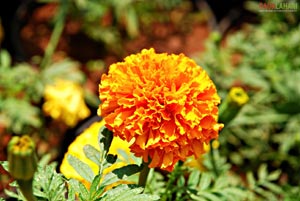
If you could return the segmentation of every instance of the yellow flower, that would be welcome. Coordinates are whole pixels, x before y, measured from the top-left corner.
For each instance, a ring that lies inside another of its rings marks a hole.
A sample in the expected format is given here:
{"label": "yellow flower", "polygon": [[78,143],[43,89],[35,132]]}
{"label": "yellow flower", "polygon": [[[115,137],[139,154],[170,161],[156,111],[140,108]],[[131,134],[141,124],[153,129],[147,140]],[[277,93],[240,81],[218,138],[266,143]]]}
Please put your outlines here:
{"label": "yellow flower", "polygon": [[67,125],[71,127],[75,126],[78,122],[78,121],[82,120],[90,115],[90,111],[86,105],[84,99],[83,94],[83,90],[81,86],[73,82],[66,80],[57,80],[54,85],[46,85],[44,93],[45,102],[43,105],[43,111],[54,119],[63,121]]}
{"label": "yellow flower", "polygon": [[143,158],[144,162],[148,162],[149,157],[151,160],[149,167],[151,168],[158,167],[165,170],[171,171],[179,160],[183,161],[188,157],[193,155],[197,158],[201,156],[204,152],[204,145],[209,143],[210,140],[218,138],[218,132],[222,129],[223,124],[217,124],[218,114],[218,106],[220,99],[218,95],[214,84],[205,71],[192,60],[184,55],[169,55],[165,53],[159,54],[152,49],[147,50],[145,49],[139,53],[126,57],[124,62],[115,63],[111,65],[108,74],[103,74],[99,88],[101,103],[98,110],[98,115],[104,117],[106,127],[114,132],[114,135],[131,143],[130,150],[137,156]]}
{"label": "yellow flower", "polygon": [[233,87],[230,89],[229,96],[230,100],[235,103],[239,105],[240,106],[244,105],[245,104],[249,101],[249,97],[246,92],[245,92],[243,88],[239,87]]}
{"label": "yellow flower", "polygon": [[[69,154],[76,157],[88,165],[93,170],[94,174],[98,173],[99,169],[98,165],[86,157],[83,151],[84,146],[88,144],[99,150],[98,137],[99,129],[104,125],[104,121],[99,121],[101,122],[96,122],[86,129],[69,145],[68,150],[63,159],[60,169],[61,173],[68,178],[72,178],[76,179],[89,186],[89,182],[83,179],[69,163],[67,159],[67,155]],[[130,156],[129,144],[117,137],[114,137],[109,151],[110,154],[118,154],[118,150],[122,150]],[[121,167],[130,163],[134,163],[134,160],[127,160],[121,156],[118,155],[118,161],[109,168],[105,169],[104,174],[108,173],[114,169]]]}

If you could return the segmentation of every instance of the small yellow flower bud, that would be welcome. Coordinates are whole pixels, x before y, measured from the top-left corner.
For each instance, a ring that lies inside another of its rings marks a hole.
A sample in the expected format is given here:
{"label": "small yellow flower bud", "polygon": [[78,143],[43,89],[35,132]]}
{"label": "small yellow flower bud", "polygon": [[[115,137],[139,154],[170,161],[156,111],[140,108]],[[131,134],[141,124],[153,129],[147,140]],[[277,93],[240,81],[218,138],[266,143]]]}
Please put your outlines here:
{"label": "small yellow flower bud", "polygon": [[219,121],[222,123],[227,124],[232,120],[233,120],[238,113],[242,107],[244,105],[249,101],[249,97],[245,91],[240,87],[234,87],[230,89],[229,93],[225,99],[220,106],[219,112],[220,116]]}
{"label": "small yellow flower bud", "polygon": [[37,168],[37,159],[35,153],[35,145],[31,138],[26,135],[21,137],[17,136],[14,136],[10,141],[8,145],[8,153],[9,171],[12,177],[16,179],[28,180],[32,178]]}
{"label": "small yellow flower bud", "polygon": [[37,168],[37,159],[35,151],[35,144],[29,136],[26,135],[21,137],[15,136],[11,139],[8,145],[8,152],[9,172],[11,175],[17,182],[21,191],[25,198],[29,201],[35,201],[36,199],[33,194],[32,183],[34,174]]}

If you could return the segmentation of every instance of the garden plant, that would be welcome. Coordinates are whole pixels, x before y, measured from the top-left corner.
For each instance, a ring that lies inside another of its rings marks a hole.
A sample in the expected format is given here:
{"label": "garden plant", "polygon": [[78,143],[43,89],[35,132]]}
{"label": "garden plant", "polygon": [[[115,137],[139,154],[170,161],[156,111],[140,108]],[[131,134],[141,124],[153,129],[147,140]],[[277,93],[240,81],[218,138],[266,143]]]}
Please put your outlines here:
{"label": "garden plant", "polygon": [[[201,10],[193,14],[191,1],[174,0],[162,1],[76,1],[57,1],[49,0],[42,3],[47,6],[54,6],[56,12],[48,22],[52,31],[42,55],[34,55],[27,61],[17,62],[7,49],[0,49],[0,111],[1,175],[3,190],[0,194],[0,200],[51,201],[75,200],[106,201],[147,200],[178,201],[187,200],[210,201],[300,201],[300,53],[300,12],[259,12],[259,1],[245,1],[245,9],[255,13],[256,23],[245,23],[221,34],[218,30],[210,29],[205,42],[205,50],[188,55],[180,52],[163,52],[148,44],[129,53],[124,42],[145,41],[144,37],[152,34],[150,28],[158,23],[171,25],[176,33],[186,33],[188,25],[184,18],[209,24],[209,14]],[[101,44],[101,49],[113,60],[90,59],[86,62],[79,61],[58,50],[72,25],[94,44]]]}

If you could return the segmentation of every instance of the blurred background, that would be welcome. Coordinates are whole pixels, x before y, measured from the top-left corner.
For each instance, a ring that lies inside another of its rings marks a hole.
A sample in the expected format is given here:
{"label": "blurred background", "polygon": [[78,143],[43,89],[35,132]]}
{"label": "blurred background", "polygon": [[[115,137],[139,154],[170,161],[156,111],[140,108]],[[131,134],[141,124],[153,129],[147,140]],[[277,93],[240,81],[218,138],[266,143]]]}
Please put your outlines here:
{"label": "blurred background", "polygon": [[[35,139],[39,156],[50,153],[53,161],[60,162],[69,144],[89,124],[97,119],[96,114],[99,103],[98,94],[98,85],[102,74],[106,72],[110,64],[121,60],[127,55],[139,52],[144,48],[154,47],[157,52],[182,53],[192,58],[207,71],[215,83],[221,97],[225,98],[231,88],[235,86],[242,87],[251,98],[236,118],[226,128],[220,136],[220,152],[232,166],[232,170],[244,177],[247,170],[256,171],[261,164],[267,164],[269,171],[280,169],[281,175],[276,181],[291,199],[300,194],[300,73],[300,14],[299,3],[295,1],[286,1],[299,7],[293,8],[274,10],[269,1],[228,0],[228,1],[206,0],[123,0],[13,0],[9,2],[0,1],[0,160],[6,160],[6,146],[11,136],[28,134]],[[5,197],[4,188],[9,188],[10,176],[1,168],[0,197]]]}

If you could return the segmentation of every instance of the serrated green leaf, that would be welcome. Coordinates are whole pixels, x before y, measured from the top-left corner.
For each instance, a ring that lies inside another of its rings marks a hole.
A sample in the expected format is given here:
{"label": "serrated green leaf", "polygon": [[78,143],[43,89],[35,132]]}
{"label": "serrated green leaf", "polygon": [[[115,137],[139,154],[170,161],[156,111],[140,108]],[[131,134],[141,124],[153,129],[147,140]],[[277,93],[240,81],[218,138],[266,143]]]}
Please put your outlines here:
{"label": "serrated green leaf", "polygon": [[117,175],[119,179],[123,179],[125,175],[126,176],[130,176],[137,173],[141,171],[142,167],[135,164],[130,164],[125,166],[124,166],[120,168],[113,170],[112,172]]}
{"label": "serrated green leaf", "polygon": [[262,164],[262,166],[261,164],[258,170],[258,179],[259,181],[263,181],[266,180],[268,172],[267,171],[267,165],[266,164]]}
{"label": "serrated green leaf", "polygon": [[202,173],[200,179],[199,186],[200,190],[204,190],[208,188],[211,184],[212,178],[210,174],[206,173]]}
{"label": "serrated green leaf", "polygon": [[277,201],[278,199],[276,195],[275,195],[271,192],[259,187],[257,187],[253,190],[255,190],[255,192],[269,201]]}
{"label": "serrated green leaf", "polygon": [[265,182],[261,184],[260,185],[266,188],[275,193],[279,194],[283,193],[283,191],[281,187],[273,183],[269,182],[265,181],[267,182]]}
{"label": "serrated green leaf", "polygon": [[81,198],[81,200],[88,200],[89,196],[89,193],[85,186],[80,182],[79,181],[74,179],[70,179],[69,182],[71,188],[73,188],[76,193],[78,193]]}
{"label": "serrated green leaf", "polygon": [[267,176],[267,180],[269,181],[273,181],[278,179],[281,174],[281,170],[276,170],[272,172]]}
{"label": "serrated green leaf", "polygon": [[191,194],[190,197],[191,197],[193,201],[208,201],[206,198],[197,196],[198,195]]}
{"label": "serrated green leaf", "polygon": [[108,173],[104,175],[103,180],[101,184],[101,186],[105,187],[118,181],[119,181],[119,180],[116,174],[115,174],[111,172]]}
{"label": "serrated green leaf", "polygon": [[119,186],[111,191],[110,190],[111,199],[116,201],[131,200],[133,200],[132,199],[134,195],[142,193],[143,189],[144,188],[136,188],[132,189],[130,188],[126,185],[119,185]]}
{"label": "serrated green leaf", "polygon": [[191,187],[196,187],[198,185],[200,177],[200,171],[198,170],[194,171],[192,171],[188,179],[188,186]]}
{"label": "serrated green leaf", "polygon": [[247,172],[246,177],[247,177],[247,181],[250,189],[253,189],[255,186],[255,182],[256,184],[254,176],[252,172]]}
{"label": "serrated green leaf", "polygon": [[76,193],[74,189],[75,188],[69,188],[68,191],[67,201],[73,201],[77,199],[75,199],[76,195],[75,193]]}
{"label": "serrated green leaf", "polygon": [[177,182],[177,186],[180,187],[184,187],[185,183],[185,179],[183,175],[180,175],[178,181]]}
{"label": "serrated green leaf", "polygon": [[89,182],[92,183],[94,176],[95,176],[91,168],[86,164],[77,158],[69,154],[67,157],[67,159],[71,166],[75,169],[77,173]]}
{"label": "serrated green leaf", "polygon": [[96,175],[91,185],[89,193],[90,194],[89,199],[90,200],[94,200],[98,198],[101,194],[103,191],[99,189],[100,185],[100,181],[102,177],[102,176],[103,175],[99,174],[97,175]]}
{"label": "serrated green leaf", "polygon": [[157,200],[160,198],[156,195],[153,195],[143,194],[143,188],[139,187],[131,187],[131,188],[127,185],[120,185],[115,188],[108,191],[107,192],[104,199],[102,200],[107,201],[133,201],[131,200],[140,201],[148,201]]}
{"label": "serrated green leaf", "polygon": [[228,178],[225,176],[219,176],[216,180],[214,184],[214,188],[218,189],[222,189],[226,187],[227,185],[228,187]]}
{"label": "serrated green leaf", "polygon": [[237,187],[228,187],[221,190],[222,195],[228,199],[229,200],[234,200],[232,201],[238,200],[242,200],[247,196],[246,191],[241,189]]}
{"label": "serrated green leaf", "polygon": [[224,201],[216,195],[210,192],[200,192],[199,191],[198,196],[200,196],[207,199],[211,201]]}
{"label": "serrated green leaf", "polygon": [[84,146],[83,150],[86,157],[95,163],[99,166],[101,164],[100,161],[100,152],[94,147],[88,144]]}
{"label": "serrated green leaf", "polygon": [[10,197],[13,198],[19,198],[19,195],[14,192],[10,191],[9,191],[6,189],[4,189],[4,193]]}
{"label": "serrated green leaf", "polygon": [[84,74],[80,71],[79,67],[78,62],[73,61],[69,59],[68,59],[55,63],[52,64],[46,68],[41,72],[42,74],[43,79],[45,82],[46,83],[51,83],[57,79],[65,79],[74,81],[79,83],[84,81]]}

